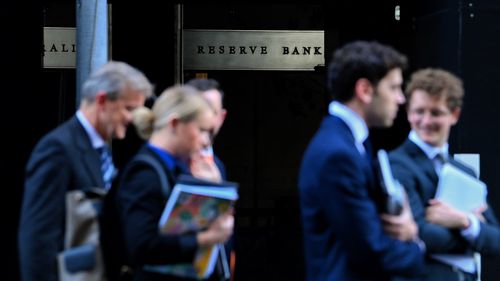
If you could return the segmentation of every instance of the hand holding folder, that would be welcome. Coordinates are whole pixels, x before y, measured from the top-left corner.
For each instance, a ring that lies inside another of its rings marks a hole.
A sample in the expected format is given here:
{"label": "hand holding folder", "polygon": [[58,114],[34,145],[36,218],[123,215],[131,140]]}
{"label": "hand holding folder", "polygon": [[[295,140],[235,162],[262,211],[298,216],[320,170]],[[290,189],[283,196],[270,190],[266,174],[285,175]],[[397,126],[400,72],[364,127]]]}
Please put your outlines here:
{"label": "hand holding folder", "polygon": [[236,183],[228,182],[216,183],[202,180],[187,176],[181,176],[173,189],[159,222],[160,232],[169,234],[198,233],[202,232],[207,240],[203,241],[199,247],[192,264],[182,264],[155,266],[149,266],[149,270],[155,271],[166,274],[170,274],[183,277],[203,279],[208,277],[213,272],[216,262],[218,254],[224,246],[219,244],[219,233],[211,233],[209,232],[226,231],[227,229],[224,224],[231,223],[230,219],[224,218],[224,214],[230,211],[234,203],[238,197]]}
{"label": "hand holding folder", "polygon": [[463,212],[472,212],[477,209],[480,208],[486,204],[487,190],[486,184],[452,165],[447,162],[443,167],[440,174],[435,198],[450,205],[451,206]]}

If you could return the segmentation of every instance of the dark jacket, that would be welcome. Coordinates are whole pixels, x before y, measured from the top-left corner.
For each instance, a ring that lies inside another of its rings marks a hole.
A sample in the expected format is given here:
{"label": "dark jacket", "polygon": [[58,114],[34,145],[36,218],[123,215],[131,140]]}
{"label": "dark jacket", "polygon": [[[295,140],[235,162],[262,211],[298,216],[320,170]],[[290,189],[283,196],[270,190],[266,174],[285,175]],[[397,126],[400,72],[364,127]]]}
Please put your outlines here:
{"label": "dark jacket", "polygon": [[[471,244],[462,237],[458,231],[449,229],[435,224],[429,223],[425,220],[425,209],[428,205],[428,201],[435,196],[438,183],[438,176],[435,171],[433,163],[417,145],[408,139],[401,146],[390,152],[389,156],[394,176],[405,187],[414,217],[419,227],[419,235],[426,245],[428,254],[463,253],[470,251],[478,252],[485,256],[500,254],[500,228],[497,220],[491,207],[483,214],[487,221],[486,223],[480,223],[480,232],[475,242]],[[448,265],[449,278],[442,276],[442,269],[438,266],[427,266],[425,276],[435,276],[439,272],[433,272],[434,269],[440,272],[441,280],[445,281],[457,280],[457,275],[452,272],[452,268]],[[449,163],[469,174],[475,176],[473,170],[463,164],[450,158]],[[432,259],[428,259],[428,263],[436,263]],[[432,277],[431,280],[439,280]]]}
{"label": "dark jacket", "polygon": [[82,190],[94,187],[103,187],[102,175],[100,169],[100,156],[92,146],[89,137],[77,118],[73,117],[69,120],[43,137],[35,147],[28,162],[26,170],[25,186],[21,213],[19,233],[20,267],[21,275],[23,280],[34,280],[38,281],[49,280],[58,280],[56,255],[63,249],[65,222],[65,196],[67,191],[76,190]]}
{"label": "dark jacket", "polygon": [[378,191],[373,170],[368,159],[359,153],[355,146],[353,135],[345,123],[338,117],[327,116],[306,150],[301,166],[299,178],[299,186],[307,277],[308,281],[342,280],[346,281],[357,280],[388,280],[393,276],[416,275],[422,268],[424,256],[416,243],[399,241],[391,238],[383,232],[376,200]]}
{"label": "dark jacket", "polygon": [[[126,249],[131,262],[135,268],[135,280],[185,280],[172,276],[143,271],[144,265],[156,265],[180,263],[190,263],[194,260],[194,256],[197,249],[196,234],[176,235],[165,235],[159,233],[158,224],[167,200],[162,192],[159,177],[153,168],[147,165],[137,165],[131,169],[125,168],[125,172],[121,177],[116,193],[116,203],[118,207]],[[163,166],[171,187],[174,186],[178,172],[169,169],[158,155],[145,144],[137,154],[148,154],[158,160]]]}

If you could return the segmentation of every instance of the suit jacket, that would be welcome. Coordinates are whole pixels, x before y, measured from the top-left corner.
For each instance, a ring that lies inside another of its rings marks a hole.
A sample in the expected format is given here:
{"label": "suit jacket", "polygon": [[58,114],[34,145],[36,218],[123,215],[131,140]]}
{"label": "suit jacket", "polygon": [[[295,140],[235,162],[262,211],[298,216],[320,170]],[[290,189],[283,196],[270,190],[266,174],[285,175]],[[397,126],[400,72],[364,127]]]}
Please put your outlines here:
{"label": "suit jacket", "polygon": [[92,187],[103,187],[103,181],[100,169],[100,156],[92,146],[89,137],[77,118],[73,117],[69,120],[43,137],[35,147],[27,164],[22,208],[21,213],[19,233],[20,267],[22,280],[58,280],[56,255],[63,250],[65,219],[65,196],[67,191],[79,189],[83,190]]}
{"label": "suit jacket", "polygon": [[[116,191],[116,202],[120,216],[126,249],[132,263],[136,269],[134,280],[186,280],[178,277],[149,272],[142,270],[144,265],[155,265],[179,263],[192,263],[197,247],[196,234],[176,235],[164,235],[159,233],[158,224],[167,200],[161,190],[160,178],[152,167],[145,165],[137,165],[132,168],[126,167],[120,178],[119,185]],[[172,189],[175,183],[175,179],[179,172],[171,170],[167,167],[159,155],[146,145],[139,150],[138,154],[149,154],[161,163]]]}
{"label": "suit jacket", "polygon": [[[394,175],[404,186],[407,192],[414,217],[419,226],[419,236],[425,242],[428,254],[439,253],[464,253],[469,250],[477,251],[485,256],[500,254],[500,228],[491,207],[483,214],[488,223],[480,223],[480,233],[476,240],[472,245],[465,240],[458,231],[451,230],[434,224],[428,223],[425,219],[425,209],[428,205],[428,201],[434,197],[438,182],[438,176],[435,171],[433,163],[419,147],[410,140],[406,140],[401,146],[390,152],[389,156]],[[450,158],[450,163],[460,169],[474,176],[472,169]],[[456,280],[454,279],[441,279],[444,280]],[[432,275],[432,272],[426,275]]]}
{"label": "suit jacket", "polygon": [[417,275],[422,268],[423,262],[422,252],[416,243],[399,241],[391,238],[383,231],[377,208],[378,188],[370,161],[356,150],[353,136],[346,124],[339,117],[327,116],[306,150],[300,169],[299,186],[306,263],[307,281],[322,280],[388,280],[394,276],[408,276]]}
{"label": "suit jacket", "polygon": [[[233,235],[229,239],[224,245],[227,265],[231,265],[231,252],[233,252],[235,248],[236,239],[236,235],[233,229]],[[220,254],[217,261],[216,270],[216,274],[214,274],[210,277],[209,281],[222,280],[226,280],[223,276],[223,266]],[[225,165],[222,161],[218,156],[214,154],[214,161],[221,175],[221,180],[227,180],[227,174],[226,170]],[[231,278],[234,280],[234,277]]]}

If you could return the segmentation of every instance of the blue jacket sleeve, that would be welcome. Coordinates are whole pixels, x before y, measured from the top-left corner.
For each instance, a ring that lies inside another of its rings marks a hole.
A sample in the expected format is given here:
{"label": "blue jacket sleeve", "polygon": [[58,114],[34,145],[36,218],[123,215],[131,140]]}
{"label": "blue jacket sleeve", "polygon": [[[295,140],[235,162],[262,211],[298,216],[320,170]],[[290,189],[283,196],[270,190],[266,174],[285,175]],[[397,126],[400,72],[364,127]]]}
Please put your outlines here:
{"label": "blue jacket sleeve", "polygon": [[351,264],[359,271],[396,275],[417,275],[423,266],[423,253],[416,243],[399,241],[391,238],[384,233],[373,196],[369,191],[367,173],[368,167],[364,167],[349,154],[341,154],[328,160],[322,171],[319,171],[321,185],[321,203],[325,210],[325,214],[328,222],[334,225],[343,226],[338,228],[338,239],[343,241]]}
{"label": "blue jacket sleeve", "polygon": [[393,170],[394,177],[403,185],[407,193],[410,205],[415,219],[419,228],[419,236],[424,241],[428,253],[441,253],[464,252],[468,246],[467,241],[462,237],[458,231],[454,231],[438,225],[429,223],[425,220],[425,209],[427,205],[427,199],[423,198],[422,191],[428,189],[435,190],[435,184],[421,172],[422,168],[416,165],[401,160],[396,157],[391,157],[391,166]]}
{"label": "blue jacket sleeve", "polygon": [[21,214],[19,233],[20,267],[23,280],[58,280],[56,259],[58,252],[62,250],[64,237],[65,197],[66,189],[69,185],[70,175],[68,159],[60,143],[53,141],[42,141],[34,150],[27,166],[24,195]]}
{"label": "blue jacket sleeve", "polygon": [[500,227],[497,219],[494,214],[494,211],[489,207],[483,214],[487,222],[481,222],[480,227],[480,231],[479,235],[476,239],[472,245],[472,249],[486,256],[500,256]]}

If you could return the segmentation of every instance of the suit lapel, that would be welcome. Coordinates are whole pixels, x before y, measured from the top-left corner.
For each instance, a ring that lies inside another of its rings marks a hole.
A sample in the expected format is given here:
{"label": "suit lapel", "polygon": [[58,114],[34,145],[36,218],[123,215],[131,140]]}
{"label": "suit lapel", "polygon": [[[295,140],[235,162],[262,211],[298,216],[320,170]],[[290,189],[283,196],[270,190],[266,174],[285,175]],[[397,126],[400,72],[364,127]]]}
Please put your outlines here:
{"label": "suit lapel", "polygon": [[92,179],[95,184],[100,187],[104,187],[104,184],[100,168],[100,157],[97,152],[92,146],[89,138],[85,130],[76,117],[74,117],[73,121],[73,135],[76,145],[80,151],[80,158],[82,165]]}
{"label": "suit lapel", "polygon": [[[367,175],[367,180],[369,184],[369,189],[373,189],[374,185],[375,179],[373,164],[371,157],[368,157],[359,153],[357,147],[356,149],[355,140],[353,134],[347,124],[340,118],[336,116],[329,116],[325,118],[331,118],[332,122],[331,124],[332,128],[337,136],[342,135],[346,136],[350,145],[352,150],[356,151],[356,154],[359,155],[358,161],[362,164],[366,177]],[[371,152],[366,153],[372,153]]]}
{"label": "suit lapel", "polygon": [[427,178],[431,181],[432,185],[426,185],[422,186],[428,190],[422,190],[426,194],[422,194],[423,198],[427,198],[429,199],[434,197],[436,189],[438,182],[438,176],[434,168],[434,164],[432,162],[427,156],[416,144],[409,140],[406,140],[405,145],[405,149],[408,153],[409,157],[414,159],[415,162],[422,171]]}
{"label": "suit lapel", "polygon": [[407,139],[406,143],[410,157],[414,158],[417,163],[419,163],[419,165],[427,176],[437,183],[438,179],[438,177],[434,168],[434,164],[432,162],[422,150],[415,144],[411,141]]}

